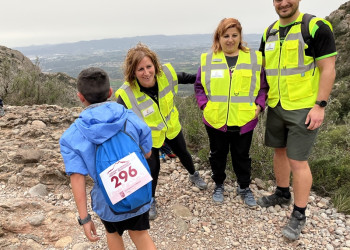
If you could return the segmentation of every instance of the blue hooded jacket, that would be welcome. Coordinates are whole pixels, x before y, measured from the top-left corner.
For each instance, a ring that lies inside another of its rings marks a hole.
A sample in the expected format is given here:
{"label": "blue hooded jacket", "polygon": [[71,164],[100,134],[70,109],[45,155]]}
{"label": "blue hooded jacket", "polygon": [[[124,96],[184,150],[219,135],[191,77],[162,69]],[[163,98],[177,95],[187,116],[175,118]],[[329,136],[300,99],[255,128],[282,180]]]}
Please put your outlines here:
{"label": "blue hooded jacket", "polygon": [[101,190],[97,183],[95,162],[96,146],[102,143],[112,137],[119,131],[123,129],[125,121],[127,121],[126,130],[144,150],[146,153],[150,151],[152,147],[151,129],[130,110],[126,109],[120,104],[113,102],[105,102],[91,105],[84,110],[76,120],[63,134],[60,139],[60,147],[62,156],[65,164],[65,169],[68,176],[74,173],[85,175],[89,175],[95,183],[91,192],[91,196],[92,208],[100,218],[106,221],[115,222],[128,219],[144,213],[149,210],[151,204],[146,204],[137,211],[133,213],[127,213],[120,215],[113,213],[106,202]]}

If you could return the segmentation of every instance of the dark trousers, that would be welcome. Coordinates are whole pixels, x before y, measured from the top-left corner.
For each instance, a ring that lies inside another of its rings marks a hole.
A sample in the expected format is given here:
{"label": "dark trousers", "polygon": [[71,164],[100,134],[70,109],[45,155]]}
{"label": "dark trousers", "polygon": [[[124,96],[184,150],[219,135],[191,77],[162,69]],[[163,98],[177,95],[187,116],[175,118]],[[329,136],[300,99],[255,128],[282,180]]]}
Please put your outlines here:
{"label": "dark trousers", "polygon": [[212,178],[217,185],[223,184],[226,177],[225,173],[228,153],[231,152],[231,157],[232,161],[233,169],[236,175],[238,184],[240,185],[240,188],[244,188],[248,187],[251,181],[251,159],[249,153],[250,148],[252,139],[253,131],[246,133],[242,134],[238,131],[231,131],[223,132],[208,126],[205,126],[208,134],[210,146],[210,153],[209,160],[211,165],[212,173]]}
{"label": "dark trousers", "polygon": [[[184,137],[182,131],[180,131],[180,132],[175,138],[171,140],[167,139],[165,141],[170,147],[171,149],[176,155],[179,159],[182,164],[190,174],[194,174],[195,170],[195,169],[192,158],[190,154],[187,149]],[[153,146],[152,150],[152,154],[150,158],[147,161],[149,165],[151,173],[152,179],[153,177],[152,186],[152,196],[155,197],[155,192],[159,175],[160,169],[159,148],[154,148]]]}

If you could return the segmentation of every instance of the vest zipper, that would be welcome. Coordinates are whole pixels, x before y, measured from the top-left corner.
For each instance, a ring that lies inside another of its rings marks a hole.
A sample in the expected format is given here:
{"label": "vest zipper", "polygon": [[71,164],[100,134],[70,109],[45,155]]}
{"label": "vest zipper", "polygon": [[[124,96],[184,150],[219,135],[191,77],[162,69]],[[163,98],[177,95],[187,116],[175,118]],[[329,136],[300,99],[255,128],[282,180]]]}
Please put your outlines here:
{"label": "vest zipper", "polygon": [[[232,76],[233,72],[232,74],[230,69],[229,68],[230,78],[229,90],[228,95],[228,103],[227,101],[228,106],[227,113],[226,122],[226,126],[225,133],[227,130],[228,123],[227,125],[229,115],[230,105],[230,99],[231,93],[230,95],[231,89],[232,80]],[[237,60],[238,62],[238,59]]]}
{"label": "vest zipper", "polygon": [[[279,38],[280,46],[279,60],[278,67],[278,87],[279,97],[279,101],[280,105],[282,105],[281,102],[281,98],[280,83],[281,67],[281,56],[283,43],[282,45]],[[286,37],[286,35],[284,39],[285,41]]]}

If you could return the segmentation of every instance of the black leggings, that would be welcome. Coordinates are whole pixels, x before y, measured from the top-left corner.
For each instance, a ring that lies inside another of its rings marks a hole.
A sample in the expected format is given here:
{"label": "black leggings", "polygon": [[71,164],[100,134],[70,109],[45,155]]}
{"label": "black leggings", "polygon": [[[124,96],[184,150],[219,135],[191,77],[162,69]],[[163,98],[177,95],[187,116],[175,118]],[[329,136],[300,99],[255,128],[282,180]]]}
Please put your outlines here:
{"label": "black leggings", "polygon": [[[169,145],[171,149],[177,156],[182,164],[190,174],[194,174],[195,170],[195,169],[192,158],[186,147],[186,145],[184,137],[182,131],[180,131],[180,132],[173,140],[165,139],[165,142]],[[159,148],[156,148],[152,147],[152,154],[151,156],[147,161],[149,165],[151,173],[152,179],[153,177],[152,186],[152,196],[155,197],[155,192],[159,175],[160,169]]]}
{"label": "black leggings", "polygon": [[238,131],[228,132],[230,131],[224,132],[208,126],[205,126],[208,134],[210,146],[210,154],[209,159],[212,171],[212,178],[217,185],[223,184],[226,177],[225,171],[226,169],[227,156],[230,150],[233,168],[236,175],[238,184],[240,185],[240,188],[244,188],[248,187],[251,181],[251,159],[249,153],[252,140],[253,131],[242,134]]}

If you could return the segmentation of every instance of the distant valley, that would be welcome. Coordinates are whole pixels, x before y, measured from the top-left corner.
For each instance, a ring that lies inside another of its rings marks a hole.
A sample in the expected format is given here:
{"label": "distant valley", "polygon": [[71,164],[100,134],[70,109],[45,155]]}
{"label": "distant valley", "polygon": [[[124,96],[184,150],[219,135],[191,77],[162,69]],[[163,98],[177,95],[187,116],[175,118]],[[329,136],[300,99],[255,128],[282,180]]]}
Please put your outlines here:
{"label": "distant valley", "polygon": [[[139,42],[146,44],[157,53],[162,63],[166,63],[170,62],[178,72],[196,73],[198,69],[201,53],[209,51],[212,43],[212,34],[200,34],[198,35],[186,35],[168,36],[160,35],[96,40],[62,44],[21,47],[14,48],[22,53],[33,61],[38,63],[43,72],[62,72],[76,78],[80,71],[85,68],[93,66],[103,68],[110,75],[114,89],[118,88],[123,82],[122,65],[128,50]],[[250,48],[257,49],[260,43],[261,35],[255,34],[249,34],[244,36],[244,40]],[[193,91],[193,86],[180,86],[179,92],[184,92],[186,96]]]}

